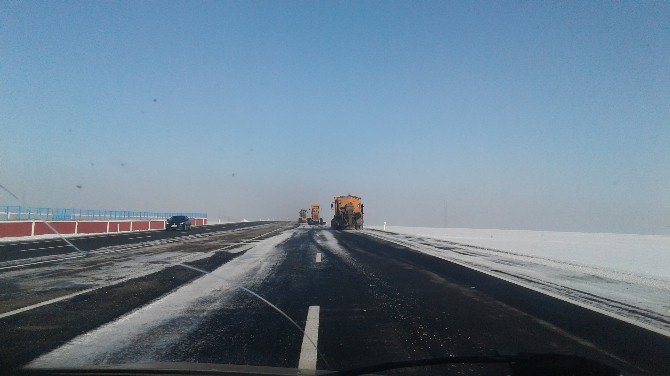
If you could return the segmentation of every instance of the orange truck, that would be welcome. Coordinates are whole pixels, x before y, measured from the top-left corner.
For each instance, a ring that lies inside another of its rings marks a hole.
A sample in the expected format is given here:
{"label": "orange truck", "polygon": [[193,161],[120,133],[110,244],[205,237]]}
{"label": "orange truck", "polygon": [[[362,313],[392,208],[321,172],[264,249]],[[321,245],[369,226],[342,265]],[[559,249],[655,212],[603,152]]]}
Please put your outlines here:
{"label": "orange truck", "polygon": [[317,204],[312,204],[310,208],[310,212],[311,214],[310,218],[307,219],[307,223],[310,225],[322,225],[326,223],[323,220],[320,216],[320,206]]}
{"label": "orange truck", "polygon": [[331,221],[331,227],[336,230],[357,229],[357,230],[363,228],[364,206],[360,197],[350,195],[346,196],[334,197],[334,201],[331,205],[335,212],[332,220]]}

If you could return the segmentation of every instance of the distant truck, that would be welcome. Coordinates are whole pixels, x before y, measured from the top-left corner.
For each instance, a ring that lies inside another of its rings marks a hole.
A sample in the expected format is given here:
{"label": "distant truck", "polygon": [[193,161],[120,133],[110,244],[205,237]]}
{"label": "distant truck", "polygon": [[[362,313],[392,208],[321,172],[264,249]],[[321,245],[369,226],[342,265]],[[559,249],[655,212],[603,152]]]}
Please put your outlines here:
{"label": "distant truck", "polygon": [[312,204],[310,210],[310,212],[311,216],[307,219],[307,223],[310,225],[324,225],[325,223],[323,220],[320,216],[320,206],[317,204]]}
{"label": "distant truck", "polygon": [[301,209],[299,213],[298,223],[307,223],[307,210],[305,209]]}
{"label": "distant truck", "polygon": [[334,197],[334,201],[331,205],[335,212],[332,220],[331,221],[331,227],[336,230],[357,229],[355,230],[362,229],[364,217],[364,206],[360,197],[350,195],[346,196]]}

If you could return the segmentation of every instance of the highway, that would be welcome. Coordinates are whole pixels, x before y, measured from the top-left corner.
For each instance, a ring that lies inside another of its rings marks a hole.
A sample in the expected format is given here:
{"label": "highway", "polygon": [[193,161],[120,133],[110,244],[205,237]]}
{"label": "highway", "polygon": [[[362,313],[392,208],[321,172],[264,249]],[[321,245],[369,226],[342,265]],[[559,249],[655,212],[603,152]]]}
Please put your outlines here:
{"label": "highway", "polygon": [[[137,243],[149,240],[167,239],[189,235],[195,235],[215,231],[222,231],[252,226],[257,222],[244,222],[198,227],[192,227],[191,231],[187,233],[179,231],[147,231],[125,232],[106,234],[92,234],[83,236],[69,237],[68,241],[81,250],[88,250],[108,246]],[[36,256],[55,255],[78,251],[60,237],[50,239],[40,239],[6,242],[0,242],[0,262],[21,259],[28,259]]]}
{"label": "highway", "polygon": [[[22,243],[0,248],[4,269],[0,269],[0,344],[0,363],[6,371],[29,363],[33,367],[160,362],[192,362],[314,369],[342,370],[382,363],[445,356],[532,353],[573,354],[607,364],[629,374],[670,374],[670,338],[467,268],[355,231],[333,231],[327,227],[307,227],[285,222],[258,222],[194,228],[191,233],[148,231],[143,239],[134,234],[77,239],[77,246],[91,252],[82,258],[67,259],[68,255],[79,255],[66,247],[25,251],[54,243]],[[401,374],[429,374],[447,372],[462,374],[510,374],[507,365],[467,364],[403,369]],[[249,291],[262,297],[293,319],[299,328]],[[210,272],[205,276],[195,268]]]}

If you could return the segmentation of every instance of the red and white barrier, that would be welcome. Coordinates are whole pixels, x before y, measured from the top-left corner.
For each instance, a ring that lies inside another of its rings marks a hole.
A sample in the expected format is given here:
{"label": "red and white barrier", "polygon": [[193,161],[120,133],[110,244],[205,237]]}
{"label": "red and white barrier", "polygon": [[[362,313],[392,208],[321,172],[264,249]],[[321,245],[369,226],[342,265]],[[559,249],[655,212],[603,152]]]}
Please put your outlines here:
{"label": "red and white barrier", "polygon": [[[48,223],[61,234],[65,235],[80,234],[87,234],[110,233],[136,231],[159,230],[165,228],[165,220],[126,221],[114,220],[108,221],[49,221]],[[54,231],[42,221],[2,221],[0,224],[0,238],[9,237],[25,237],[41,235],[54,234]],[[192,226],[201,226],[207,224],[207,218],[192,218]]]}

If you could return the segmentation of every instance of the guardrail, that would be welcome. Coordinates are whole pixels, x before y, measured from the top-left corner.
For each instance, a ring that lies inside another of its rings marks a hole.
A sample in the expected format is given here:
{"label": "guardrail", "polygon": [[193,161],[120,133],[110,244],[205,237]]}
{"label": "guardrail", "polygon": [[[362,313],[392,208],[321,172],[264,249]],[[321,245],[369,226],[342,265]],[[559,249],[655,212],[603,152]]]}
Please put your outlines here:
{"label": "guardrail", "polygon": [[193,218],[208,218],[206,213],[161,212],[113,210],[68,209],[58,208],[43,208],[5,205],[0,207],[0,221],[42,220],[45,221],[81,221],[90,220],[94,221],[107,220],[154,220],[166,219],[175,215],[184,215]]}
{"label": "guardrail", "polygon": [[[0,221],[0,238],[13,237],[28,237],[40,235],[48,235],[55,234],[54,229],[61,235],[114,233],[136,231],[159,230],[165,229],[165,220],[113,220],[91,221],[49,221],[28,220],[24,221]],[[193,227],[207,225],[207,218],[196,218],[191,221]]]}

